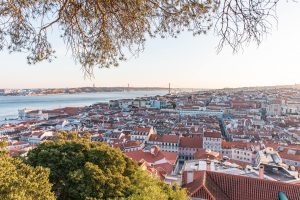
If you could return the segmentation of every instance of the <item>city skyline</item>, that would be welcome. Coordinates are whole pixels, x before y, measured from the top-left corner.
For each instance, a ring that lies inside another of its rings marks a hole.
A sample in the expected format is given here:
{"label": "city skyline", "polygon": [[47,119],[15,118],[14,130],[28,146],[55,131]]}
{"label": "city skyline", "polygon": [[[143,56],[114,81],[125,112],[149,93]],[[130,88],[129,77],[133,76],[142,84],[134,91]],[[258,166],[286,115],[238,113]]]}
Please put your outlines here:
{"label": "city skyline", "polygon": [[128,83],[133,87],[166,87],[170,81],[173,88],[206,88],[210,89],[232,87],[242,87],[282,85],[292,85],[299,82],[298,75],[300,72],[298,61],[298,57],[300,50],[300,46],[296,45],[300,43],[300,23],[292,19],[300,18],[300,13],[297,12],[300,6],[298,3],[292,3],[280,2],[278,9],[278,28],[275,26],[271,33],[263,41],[259,47],[252,43],[236,54],[233,54],[231,49],[226,47],[217,55],[216,48],[219,39],[211,32],[206,35],[202,35],[195,37],[191,36],[191,33],[184,33],[176,39],[149,39],[146,43],[145,51],[137,58],[129,58],[129,60],[120,64],[118,68],[104,69],[95,69],[95,79],[84,79],[80,64],[76,65],[70,55],[65,48],[61,41],[54,40],[54,45],[57,51],[57,58],[51,63],[43,62],[29,67],[26,63],[26,55],[21,53],[8,54],[7,52],[1,52],[0,55],[2,71],[0,75],[0,88],[60,88],[92,86],[94,84],[98,87],[110,87],[121,86],[126,87]]}
{"label": "city skyline", "polygon": [[300,199],[300,36],[300,3],[294,2],[253,0],[227,1],[193,0],[176,1],[156,0],[94,1],[49,0],[45,1],[2,1],[0,5],[0,199],[43,199],[47,200],[74,199],[123,199],[196,200],[200,199],[231,200],[275,200]]}

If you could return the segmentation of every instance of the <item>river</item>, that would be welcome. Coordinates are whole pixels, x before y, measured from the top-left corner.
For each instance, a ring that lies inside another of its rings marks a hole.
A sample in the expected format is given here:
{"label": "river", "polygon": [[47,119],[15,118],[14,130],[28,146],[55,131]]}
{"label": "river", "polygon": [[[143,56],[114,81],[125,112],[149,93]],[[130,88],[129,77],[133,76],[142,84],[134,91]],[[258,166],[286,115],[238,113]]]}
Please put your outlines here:
{"label": "river", "polygon": [[162,95],[167,94],[167,91],[159,90],[153,91],[138,91],[116,92],[107,92],[91,93],[69,94],[54,95],[40,96],[0,96],[0,120],[17,118],[19,109],[27,108],[30,109],[48,109],[61,108],[70,106],[74,106],[78,107],[91,105],[98,102],[108,102],[109,100],[131,98],[149,96]]}

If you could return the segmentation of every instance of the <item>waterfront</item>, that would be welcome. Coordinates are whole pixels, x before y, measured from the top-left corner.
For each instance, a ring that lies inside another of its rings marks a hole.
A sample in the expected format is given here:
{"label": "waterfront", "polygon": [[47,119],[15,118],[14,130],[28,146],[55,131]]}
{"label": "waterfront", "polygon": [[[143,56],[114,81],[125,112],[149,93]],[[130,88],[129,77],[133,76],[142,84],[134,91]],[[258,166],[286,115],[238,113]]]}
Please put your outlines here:
{"label": "waterfront", "polygon": [[49,109],[60,108],[70,106],[74,106],[78,107],[83,106],[87,106],[99,102],[107,102],[110,100],[116,99],[131,98],[149,96],[162,95],[167,94],[167,91],[159,90],[153,91],[140,91],[118,92],[111,92],[91,93],[69,94],[59,95],[37,96],[0,96],[0,120],[8,119],[17,118],[19,108],[20,109],[26,108],[31,109]]}

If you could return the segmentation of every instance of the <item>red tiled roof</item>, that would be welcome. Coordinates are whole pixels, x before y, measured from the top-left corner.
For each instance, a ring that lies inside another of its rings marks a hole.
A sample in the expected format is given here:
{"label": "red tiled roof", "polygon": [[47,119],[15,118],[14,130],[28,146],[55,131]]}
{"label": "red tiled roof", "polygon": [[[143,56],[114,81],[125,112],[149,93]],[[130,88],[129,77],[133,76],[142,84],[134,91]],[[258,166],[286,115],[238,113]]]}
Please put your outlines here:
{"label": "red tiled roof", "polygon": [[126,152],[125,154],[129,157],[138,162],[143,159],[149,163],[153,163],[158,161],[164,159],[164,158],[172,164],[175,164],[177,157],[177,153],[173,152],[164,152],[160,151],[156,154],[158,155],[154,155],[149,152],[145,152],[142,150],[137,150],[139,151],[134,151]]}
{"label": "red tiled roof", "polygon": [[138,163],[141,168],[151,174],[154,175],[158,176],[161,180],[164,180],[166,175],[171,174],[175,166],[169,163],[155,164],[157,165],[152,166],[146,161],[143,159],[138,162]]}
{"label": "red tiled roof", "polygon": [[252,147],[250,146],[256,146],[259,144],[247,142],[246,144],[246,142],[232,141],[234,142],[222,141],[222,148],[225,149],[230,149],[234,148],[241,149],[248,149]]}
{"label": "red tiled roof", "polygon": [[21,145],[26,145],[24,144],[28,145],[27,144],[29,145],[29,143],[19,141],[12,144],[14,146]]}
{"label": "red tiled roof", "polygon": [[300,187],[300,180],[296,181],[290,182],[292,184],[299,185]]}
{"label": "red tiled roof", "polygon": [[194,154],[194,159],[206,159],[215,160],[213,159],[220,160],[223,156],[223,155],[217,152],[211,151],[204,149],[202,149],[198,151]]}
{"label": "red tiled roof", "polygon": [[182,137],[180,138],[179,147],[184,148],[203,148],[203,138],[201,137]]}
{"label": "red tiled roof", "polygon": [[[296,161],[300,162],[300,150],[294,149],[290,149],[286,148],[282,151],[280,151],[278,152],[281,158],[293,161]],[[290,152],[288,151],[290,151],[293,150],[294,152],[294,154],[293,154]]]}
{"label": "red tiled roof", "polygon": [[9,155],[12,157],[20,156],[22,154],[27,152],[27,150],[16,148],[11,149],[9,151]]}
{"label": "red tiled roof", "polygon": [[[224,200],[251,200],[255,199],[262,200],[273,200],[278,199],[278,192],[284,192],[289,200],[296,200],[300,199],[300,186],[298,185],[291,184],[274,181],[260,179],[236,175],[222,173],[210,171],[198,171],[196,175],[196,179],[192,182],[184,185],[187,189],[191,197],[207,199]],[[185,177],[187,172],[184,172],[183,176]]]}
{"label": "red tiled roof", "polygon": [[168,163],[161,163],[163,164],[158,164],[154,165],[154,168],[161,172],[163,172],[165,174],[171,174],[174,168],[174,166],[172,164]]}
{"label": "red tiled roof", "polygon": [[143,143],[139,141],[127,141],[124,145],[125,148],[136,147],[141,145]]}
{"label": "red tiled roof", "polygon": [[45,113],[60,114],[65,113],[69,115],[74,115],[78,113],[82,108],[78,107],[64,107],[66,108],[61,108],[50,110],[44,111]]}
{"label": "red tiled roof", "polygon": [[176,163],[177,157],[177,153],[175,152],[161,152],[164,156],[166,159],[167,161],[168,159],[169,163],[174,164]]}
{"label": "red tiled roof", "polygon": [[156,142],[165,142],[174,143],[178,143],[179,139],[179,136],[175,135],[162,135],[152,134],[149,139],[149,141]]}
{"label": "red tiled roof", "polygon": [[215,138],[221,138],[221,133],[219,132],[204,132],[204,137]]}

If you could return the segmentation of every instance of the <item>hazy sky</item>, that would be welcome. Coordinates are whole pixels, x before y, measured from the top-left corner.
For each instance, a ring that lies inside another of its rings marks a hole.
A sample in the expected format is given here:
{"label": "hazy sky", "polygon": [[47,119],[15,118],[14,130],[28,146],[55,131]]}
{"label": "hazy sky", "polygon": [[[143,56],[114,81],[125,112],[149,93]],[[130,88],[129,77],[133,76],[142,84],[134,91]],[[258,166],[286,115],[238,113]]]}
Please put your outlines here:
{"label": "hazy sky", "polygon": [[231,49],[226,48],[219,54],[216,53],[216,46],[218,42],[218,38],[212,33],[205,35],[194,37],[189,33],[181,34],[178,39],[162,39],[148,40],[146,44],[146,50],[137,58],[131,58],[126,62],[120,64],[119,68],[105,69],[99,69],[95,70],[95,79],[91,80],[85,80],[82,73],[80,65],[76,65],[69,54],[66,54],[65,48],[61,42],[57,41],[56,47],[58,59],[51,63],[44,62],[36,65],[30,66],[26,64],[26,55],[22,54],[9,54],[6,52],[0,52],[0,88],[70,87],[92,86],[94,82],[95,86],[127,86],[128,82],[131,86],[160,86],[167,87],[169,82],[175,87],[206,88],[215,88],[270,85],[300,83],[300,3],[287,3],[283,0],[278,8],[278,14],[279,20],[278,27],[275,27],[271,35],[268,36],[259,47],[251,45],[237,54],[232,54]]}

